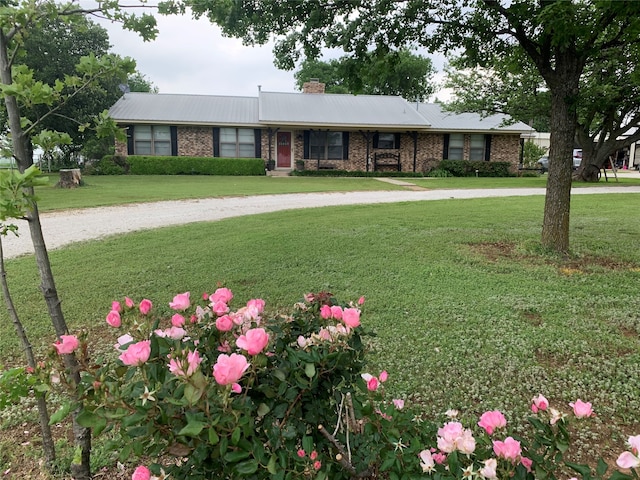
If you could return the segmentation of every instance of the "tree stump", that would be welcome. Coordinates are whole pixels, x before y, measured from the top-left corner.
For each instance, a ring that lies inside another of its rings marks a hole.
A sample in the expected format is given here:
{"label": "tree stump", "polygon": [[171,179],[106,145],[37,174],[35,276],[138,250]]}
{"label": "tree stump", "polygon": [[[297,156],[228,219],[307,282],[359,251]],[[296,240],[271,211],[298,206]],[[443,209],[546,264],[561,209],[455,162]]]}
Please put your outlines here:
{"label": "tree stump", "polygon": [[63,188],[75,188],[81,186],[82,178],[80,169],[62,169],[59,171],[60,177],[57,186]]}

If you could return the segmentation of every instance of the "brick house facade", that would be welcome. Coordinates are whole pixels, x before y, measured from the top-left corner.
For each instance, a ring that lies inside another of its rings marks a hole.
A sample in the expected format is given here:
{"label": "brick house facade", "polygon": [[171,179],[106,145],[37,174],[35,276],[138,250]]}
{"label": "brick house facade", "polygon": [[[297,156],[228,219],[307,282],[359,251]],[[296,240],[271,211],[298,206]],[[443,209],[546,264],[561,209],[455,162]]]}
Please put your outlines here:
{"label": "brick house facade", "polygon": [[397,97],[337,95],[323,94],[323,85],[312,81],[306,90],[311,93],[294,94],[260,93],[259,98],[142,94],[128,94],[111,108],[111,116],[122,126],[127,127],[128,141],[116,143],[116,154],[124,156],[134,154],[209,157],[248,157],[274,161],[276,169],[290,170],[303,163],[305,169],[336,169],[352,171],[394,170],[409,172],[426,172],[436,167],[442,159],[476,160],[510,162],[516,170],[520,160],[521,135],[532,131],[521,122],[504,127],[504,117],[484,118],[471,114],[454,114],[445,112],[436,104],[413,105]]}

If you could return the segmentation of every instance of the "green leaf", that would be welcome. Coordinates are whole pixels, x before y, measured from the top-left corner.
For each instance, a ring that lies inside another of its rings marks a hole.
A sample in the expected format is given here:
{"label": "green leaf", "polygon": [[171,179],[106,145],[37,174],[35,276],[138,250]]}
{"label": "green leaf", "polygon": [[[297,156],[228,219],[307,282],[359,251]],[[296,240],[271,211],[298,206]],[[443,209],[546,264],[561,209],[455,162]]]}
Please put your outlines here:
{"label": "green leaf", "polygon": [[251,459],[244,462],[240,463],[235,467],[238,473],[242,475],[250,475],[256,472],[258,468],[258,463],[255,459]]}
{"label": "green leaf", "polygon": [[608,469],[608,465],[601,457],[598,461],[596,471],[597,475],[600,477],[604,476],[604,475]]}
{"label": "green leaf", "polygon": [[54,425],[59,423],[67,417],[70,413],[72,404],[69,402],[64,402],[61,406],[55,413],[50,416],[49,425]]}
{"label": "green leaf", "polygon": [[307,363],[305,367],[305,373],[308,378],[311,379],[315,376],[316,372],[315,365],[312,363]]}
{"label": "green leaf", "polygon": [[264,403],[261,403],[258,408],[257,412],[258,416],[265,416],[270,411],[270,407]]}
{"label": "green leaf", "polygon": [[94,435],[99,435],[106,427],[107,423],[106,419],[94,413],[87,410],[83,410],[76,418],[77,423],[82,426],[86,428],[92,428]]}
{"label": "green leaf", "polygon": [[229,452],[224,455],[224,459],[225,461],[230,463],[234,463],[249,457],[250,455],[251,454],[247,451],[243,450],[236,450],[238,451],[233,451]]}
{"label": "green leaf", "polygon": [[197,420],[193,419],[188,419],[188,423],[178,432],[178,435],[181,435],[193,437],[197,437],[202,431],[206,425],[204,422]]}
{"label": "green leaf", "polygon": [[237,445],[240,440],[241,436],[241,429],[237,427],[233,430],[231,438],[231,442],[233,445]]}
{"label": "green leaf", "polygon": [[212,445],[216,445],[219,441],[219,437],[215,429],[210,427],[208,431],[209,440],[209,444]]}
{"label": "green leaf", "polygon": [[276,465],[277,459],[276,455],[272,455],[267,465],[267,470],[270,474],[275,475],[277,471]]}
{"label": "green leaf", "polygon": [[589,466],[588,465],[572,463],[570,462],[565,462],[565,465],[577,472],[581,474],[584,479],[587,479],[591,478],[591,470]]}

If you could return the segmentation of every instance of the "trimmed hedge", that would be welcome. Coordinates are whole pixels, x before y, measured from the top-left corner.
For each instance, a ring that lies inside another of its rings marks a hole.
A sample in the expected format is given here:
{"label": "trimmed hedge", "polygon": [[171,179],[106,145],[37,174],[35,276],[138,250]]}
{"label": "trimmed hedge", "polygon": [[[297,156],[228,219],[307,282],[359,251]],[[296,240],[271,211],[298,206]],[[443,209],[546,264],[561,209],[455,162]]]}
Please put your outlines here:
{"label": "trimmed hedge", "polygon": [[392,171],[388,172],[382,171],[369,172],[359,171],[335,170],[305,170],[301,171],[292,171],[291,176],[305,176],[328,177],[424,177],[424,173],[414,172],[402,172]]}
{"label": "trimmed hedge", "polygon": [[136,175],[221,175],[252,176],[265,175],[265,164],[262,159],[197,157],[167,156],[128,156],[127,161],[129,165],[129,173]]}
{"label": "trimmed hedge", "polygon": [[511,163],[507,162],[468,161],[464,160],[442,160],[437,168],[445,170],[456,177],[471,177],[477,175],[483,177],[509,177],[514,175],[510,171]]}

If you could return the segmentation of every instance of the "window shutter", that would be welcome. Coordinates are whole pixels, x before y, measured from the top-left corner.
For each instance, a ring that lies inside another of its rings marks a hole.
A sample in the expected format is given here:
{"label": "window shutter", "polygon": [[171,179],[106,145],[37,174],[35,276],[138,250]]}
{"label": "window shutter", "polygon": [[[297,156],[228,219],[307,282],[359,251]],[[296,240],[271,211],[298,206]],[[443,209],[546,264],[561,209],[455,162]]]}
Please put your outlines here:
{"label": "window shutter", "polygon": [[220,155],[220,128],[218,127],[214,127],[213,130],[213,156],[215,157],[219,157]]}
{"label": "window shutter", "polygon": [[395,149],[400,149],[400,140],[401,134],[399,133],[395,133],[394,143],[395,145]]}
{"label": "window shutter", "polygon": [[349,132],[343,132],[343,159],[345,160],[349,158]]}
{"label": "window shutter", "polygon": [[127,136],[127,154],[129,155],[133,155],[135,154],[134,149],[134,125],[128,125],[126,130]]}
{"label": "window shutter", "polygon": [[491,145],[492,135],[488,134],[486,135],[485,136],[485,155],[484,160],[486,161],[490,161],[491,149]]}
{"label": "window shutter", "polygon": [[303,135],[304,140],[303,145],[303,158],[305,159],[309,159],[310,157],[310,131],[308,130],[304,130]]}
{"label": "window shutter", "polygon": [[176,156],[178,155],[177,134],[177,126],[172,126],[170,127],[171,149],[171,154],[172,156]]}
{"label": "window shutter", "polygon": [[261,152],[261,129],[254,129],[255,147],[255,158],[260,158],[262,157]]}
{"label": "window shutter", "polygon": [[447,159],[448,157],[449,144],[450,136],[449,134],[444,134],[444,138],[443,159]]}
{"label": "window shutter", "polygon": [[377,132],[375,132],[373,138],[373,148],[376,149],[380,147],[378,147],[379,143],[379,133]]}

